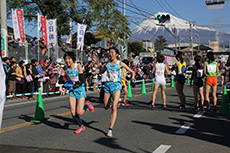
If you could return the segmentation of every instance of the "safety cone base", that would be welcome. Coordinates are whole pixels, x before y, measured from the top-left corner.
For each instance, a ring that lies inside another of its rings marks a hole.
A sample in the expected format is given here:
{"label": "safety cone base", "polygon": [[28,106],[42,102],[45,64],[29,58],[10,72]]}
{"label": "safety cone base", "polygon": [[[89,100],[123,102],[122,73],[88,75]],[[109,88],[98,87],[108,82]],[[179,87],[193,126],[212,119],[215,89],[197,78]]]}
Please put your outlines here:
{"label": "safety cone base", "polygon": [[52,119],[48,118],[44,118],[46,119],[36,119],[30,120],[30,122],[37,123],[45,122],[46,121],[50,121]]}

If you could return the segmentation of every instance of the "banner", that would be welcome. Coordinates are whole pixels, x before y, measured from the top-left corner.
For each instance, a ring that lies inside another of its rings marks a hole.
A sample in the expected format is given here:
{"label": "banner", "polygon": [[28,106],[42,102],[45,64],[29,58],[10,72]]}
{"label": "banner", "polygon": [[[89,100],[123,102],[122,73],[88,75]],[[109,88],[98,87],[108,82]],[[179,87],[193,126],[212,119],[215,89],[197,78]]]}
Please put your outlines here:
{"label": "banner", "polygon": [[39,39],[40,35],[38,34],[40,33],[41,27],[41,15],[40,17],[39,13],[37,13],[37,37],[39,41],[40,37]]}
{"label": "banner", "polygon": [[17,40],[18,40],[19,37],[20,39],[20,35],[19,30],[17,17],[16,10],[11,9],[12,13],[12,19],[13,25],[14,35],[14,39]]}
{"label": "banner", "polygon": [[44,38],[44,42],[47,46],[48,44],[48,40],[47,27],[47,22],[46,17],[42,16],[41,17],[41,22],[42,36],[43,40]]}
{"label": "banner", "polygon": [[84,42],[84,38],[85,32],[87,25],[81,24],[78,23],[78,28],[77,43],[77,49],[79,49],[83,50]]}
{"label": "banner", "polygon": [[47,20],[48,26],[48,37],[49,35],[48,39],[48,43],[51,44],[53,45],[51,46],[56,46],[57,44],[57,40],[56,25],[56,19],[52,19],[54,20]]}
{"label": "banner", "polygon": [[24,26],[23,11],[24,10],[16,10],[17,17],[19,30],[20,34],[20,38],[22,43],[26,42],[25,41],[25,37]]}
{"label": "banner", "polygon": [[72,33],[71,35],[72,29],[72,22],[69,23],[70,29],[70,33],[66,41],[67,44],[71,44],[72,42]]}
{"label": "banner", "polygon": [[0,132],[1,130],[2,120],[3,116],[3,112],[5,100],[5,95],[6,97],[5,93],[6,89],[5,82],[5,77],[6,77],[5,73],[1,59],[0,57],[0,90],[1,88],[0,93]]}

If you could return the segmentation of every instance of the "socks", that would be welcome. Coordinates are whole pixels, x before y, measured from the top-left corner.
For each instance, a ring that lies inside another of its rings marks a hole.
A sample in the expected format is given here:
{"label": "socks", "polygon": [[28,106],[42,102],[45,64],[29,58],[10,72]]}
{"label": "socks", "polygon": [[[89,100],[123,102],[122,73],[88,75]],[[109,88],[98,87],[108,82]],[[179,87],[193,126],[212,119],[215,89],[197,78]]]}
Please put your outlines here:
{"label": "socks", "polygon": [[72,116],[74,121],[80,126],[82,126],[83,125],[78,114],[74,115],[76,116]]}

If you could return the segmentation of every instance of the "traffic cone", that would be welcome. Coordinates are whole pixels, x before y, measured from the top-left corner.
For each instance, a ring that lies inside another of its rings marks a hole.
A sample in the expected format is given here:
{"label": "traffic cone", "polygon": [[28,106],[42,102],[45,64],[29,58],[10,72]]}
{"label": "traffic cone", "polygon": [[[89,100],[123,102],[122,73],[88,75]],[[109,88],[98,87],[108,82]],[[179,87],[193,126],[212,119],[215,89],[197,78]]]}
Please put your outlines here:
{"label": "traffic cone", "polygon": [[131,84],[129,80],[128,88],[128,92],[127,97],[129,99],[134,99],[134,97],[132,95],[131,85],[129,84]]}
{"label": "traffic cone", "polygon": [[151,91],[154,91],[154,79],[153,77],[152,87]]}
{"label": "traffic cone", "polygon": [[223,95],[227,95],[227,92],[225,84],[223,90]]}
{"label": "traffic cone", "polygon": [[41,90],[39,90],[39,93],[37,99],[37,103],[35,112],[35,116],[33,120],[32,120],[29,122],[34,122],[39,123],[43,121],[47,121],[51,119],[49,118],[45,118],[45,115],[44,110],[42,97]]}
{"label": "traffic cone", "polygon": [[143,78],[142,85],[141,94],[144,95],[148,95],[146,91],[145,84],[145,80]]}
{"label": "traffic cone", "polygon": [[170,87],[173,88],[175,88],[174,81],[174,76],[172,76],[171,79],[171,83]]}
{"label": "traffic cone", "polygon": [[187,84],[190,84],[190,77],[188,75],[187,80]]}
{"label": "traffic cone", "polygon": [[228,97],[226,89],[226,85],[224,88],[225,91],[223,92],[221,104],[220,111],[219,109],[218,113],[225,114],[230,114],[230,111],[228,101]]}
{"label": "traffic cone", "polygon": [[165,83],[165,90],[167,90],[167,87]]}

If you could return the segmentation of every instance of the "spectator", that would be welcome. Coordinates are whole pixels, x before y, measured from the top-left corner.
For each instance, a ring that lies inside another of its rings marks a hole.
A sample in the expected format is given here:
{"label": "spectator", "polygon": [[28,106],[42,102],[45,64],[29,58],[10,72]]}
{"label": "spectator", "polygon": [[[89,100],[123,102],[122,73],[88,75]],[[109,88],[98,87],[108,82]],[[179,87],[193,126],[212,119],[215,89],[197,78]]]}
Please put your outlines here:
{"label": "spectator", "polygon": [[12,61],[16,62],[16,61],[15,57],[11,56],[13,57],[10,57],[10,64]]}
{"label": "spectator", "polygon": [[84,71],[86,78],[86,84],[85,82],[86,88],[86,92],[88,89],[88,87],[90,83],[90,77],[92,73],[92,70],[93,62],[91,61],[90,60],[85,68],[85,71]]}
{"label": "spectator", "polygon": [[[33,91],[33,78],[36,76],[33,75],[32,68],[32,63],[31,65],[30,63],[26,65],[26,70],[27,74],[26,78],[25,82],[26,80],[26,92],[28,93],[32,93]],[[29,95],[28,98],[28,100],[34,100],[33,96],[31,95]]]}
{"label": "spectator", "polygon": [[[16,75],[17,77],[16,70],[16,62],[12,61],[10,65],[9,76],[9,95],[14,95],[16,91]],[[17,97],[11,97],[11,99],[17,99]]]}
{"label": "spectator", "polygon": [[47,49],[47,47],[45,43],[43,38],[42,37],[39,41],[39,45],[42,50],[42,54],[44,55],[46,53]]}
{"label": "spectator", "polygon": [[[19,94],[26,93],[25,78],[25,76],[27,76],[26,70],[25,63],[24,61],[20,61],[18,66],[16,68],[17,77],[16,78],[16,88],[17,94]],[[27,96],[21,96],[21,98],[25,97]]]}
{"label": "spectator", "polygon": [[[94,87],[93,90],[94,91],[96,91],[96,87],[98,83],[98,75],[96,74],[97,75],[93,75],[92,78],[92,86]],[[92,73],[93,72],[99,72],[98,66],[99,65],[95,64],[94,64]]]}
{"label": "spectator", "polygon": [[45,64],[45,63],[42,59],[41,61],[40,59],[39,64],[37,67],[37,71],[39,75],[40,87],[41,92],[43,92],[43,80],[45,79],[43,79],[45,75],[45,70],[44,72],[43,68]]}
{"label": "spectator", "polygon": [[32,65],[33,80],[33,83],[32,92],[37,92],[39,87],[38,79],[37,75],[38,77],[37,64],[37,60],[36,59],[32,59],[31,63]]}
{"label": "spectator", "polygon": [[4,57],[2,60],[3,62],[3,66],[6,76],[5,85],[6,83],[6,95],[8,95],[9,84],[9,80],[8,76],[9,78],[10,65],[9,67],[10,62],[8,57]]}
{"label": "spectator", "polygon": [[53,64],[54,68],[52,68],[47,72],[49,72],[48,75],[49,73],[50,83],[50,90],[51,92],[55,92],[55,87],[57,80],[57,70]]}

